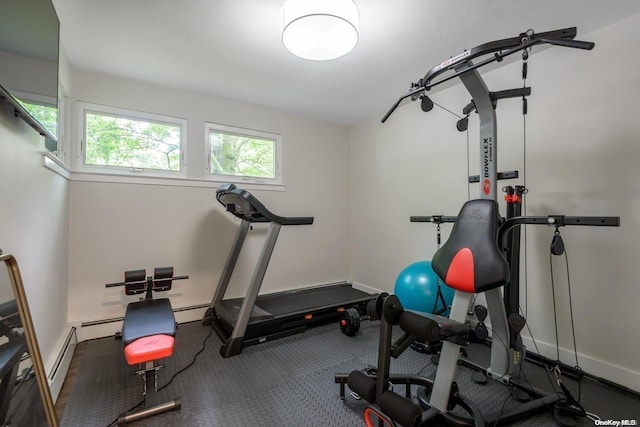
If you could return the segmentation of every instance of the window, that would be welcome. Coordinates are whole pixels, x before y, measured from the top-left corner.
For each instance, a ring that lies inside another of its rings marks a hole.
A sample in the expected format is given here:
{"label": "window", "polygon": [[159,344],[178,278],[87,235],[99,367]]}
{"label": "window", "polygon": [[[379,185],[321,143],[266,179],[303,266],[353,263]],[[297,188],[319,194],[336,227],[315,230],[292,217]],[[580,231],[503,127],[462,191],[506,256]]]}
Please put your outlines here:
{"label": "window", "polygon": [[54,136],[57,136],[58,118],[58,109],[54,106],[50,106],[19,100],[20,104],[37,120],[42,124],[42,126]]}
{"label": "window", "polygon": [[113,108],[85,104],[81,105],[83,129],[83,165],[93,168],[107,168],[114,171],[139,173],[152,172],[183,173],[184,141],[186,130],[186,121],[181,119]]}
{"label": "window", "polygon": [[208,140],[209,173],[213,179],[228,181],[246,181],[258,183],[281,183],[280,163],[281,149],[281,135],[220,125],[207,123],[206,128]]}
{"label": "window", "polygon": [[25,110],[47,131],[55,138],[53,139],[45,138],[45,148],[57,155],[59,148],[56,138],[60,138],[59,125],[61,115],[56,106],[57,101],[55,97],[16,90],[11,91],[16,97],[16,99]]}

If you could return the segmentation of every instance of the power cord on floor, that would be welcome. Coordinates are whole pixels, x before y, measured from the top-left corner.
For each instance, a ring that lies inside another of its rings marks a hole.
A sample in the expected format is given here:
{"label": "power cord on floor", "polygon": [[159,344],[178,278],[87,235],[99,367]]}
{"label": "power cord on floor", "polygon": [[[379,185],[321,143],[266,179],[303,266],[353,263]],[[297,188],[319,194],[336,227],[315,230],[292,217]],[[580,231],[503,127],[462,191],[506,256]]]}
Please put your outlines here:
{"label": "power cord on floor", "polygon": [[174,374],[168,382],[156,390],[159,392],[170,385],[175,378],[181,373],[185,371],[192,366],[195,362],[198,356],[204,351],[206,347],[206,343],[208,339],[212,334],[213,330],[211,326],[209,332],[202,342],[202,346],[199,351],[195,353],[190,363],[181,369],[174,373]]}
{"label": "power cord on floor", "polygon": [[[207,341],[211,336],[213,331],[213,327],[211,327],[207,336],[203,339],[201,348],[195,353],[191,361],[185,366],[179,370],[175,372],[168,382],[156,390],[159,392],[170,385],[177,376],[181,373],[185,371],[189,368],[195,363],[198,356],[205,350]],[[131,412],[144,403],[144,398],[137,403],[126,411],[126,413]],[[111,422],[106,427],[112,427],[118,423],[118,417]]]}

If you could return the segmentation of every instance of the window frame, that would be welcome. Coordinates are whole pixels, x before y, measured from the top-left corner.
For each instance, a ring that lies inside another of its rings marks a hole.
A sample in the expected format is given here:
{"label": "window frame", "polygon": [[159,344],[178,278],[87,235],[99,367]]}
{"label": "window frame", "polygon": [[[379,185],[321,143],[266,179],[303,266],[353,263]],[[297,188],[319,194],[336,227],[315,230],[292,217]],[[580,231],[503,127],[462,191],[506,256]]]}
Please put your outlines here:
{"label": "window frame", "polygon": [[[139,177],[187,178],[187,120],[182,118],[122,108],[84,102],[76,102],[77,107],[78,151],[75,156],[75,170],[85,173]],[[138,121],[144,121],[164,125],[177,126],[180,130],[180,151],[179,170],[153,169],[108,165],[100,165],[86,164],[86,123],[87,113]]]}
{"label": "window frame", "polygon": [[[238,127],[209,122],[205,122],[205,169],[206,179],[210,181],[220,182],[243,183],[269,185],[284,185],[282,166],[282,160],[283,148],[282,135],[276,133]],[[232,175],[212,173],[211,164],[211,139],[210,135],[212,131],[217,131],[221,133],[227,133],[254,138],[273,140],[275,153],[274,156],[275,165],[274,169],[275,177],[271,178],[255,177]]]}

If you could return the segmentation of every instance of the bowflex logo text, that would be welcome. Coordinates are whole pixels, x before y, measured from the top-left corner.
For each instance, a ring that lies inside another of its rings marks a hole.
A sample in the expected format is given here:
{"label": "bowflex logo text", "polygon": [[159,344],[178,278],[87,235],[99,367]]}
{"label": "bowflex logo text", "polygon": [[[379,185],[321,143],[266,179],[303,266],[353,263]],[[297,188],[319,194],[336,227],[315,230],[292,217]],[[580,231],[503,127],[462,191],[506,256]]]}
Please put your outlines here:
{"label": "bowflex logo text", "polygon": [[489,137],[483,139],[483,163],[482,167],[483,177],[483,191],[485,195],[489,195],[491,191],[490,170],[490,161],[492,161],[493,156],[491,143],[493,138]]}

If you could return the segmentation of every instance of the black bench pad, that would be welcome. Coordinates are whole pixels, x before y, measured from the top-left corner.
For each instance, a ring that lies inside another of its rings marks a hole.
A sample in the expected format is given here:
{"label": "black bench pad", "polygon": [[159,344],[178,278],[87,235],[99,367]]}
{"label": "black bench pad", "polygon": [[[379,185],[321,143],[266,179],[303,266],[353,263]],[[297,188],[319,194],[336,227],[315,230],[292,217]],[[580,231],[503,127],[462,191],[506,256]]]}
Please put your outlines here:
{"label": "black bench pad", "polygon": [[124,346],[140,338],[160,334],[164,335],[175,336],[176,327],[175,324],[175,318],[169,299],[162,299],[144,300],[128,304],[126,311],[125,318],[122,330],[122,337]]}

